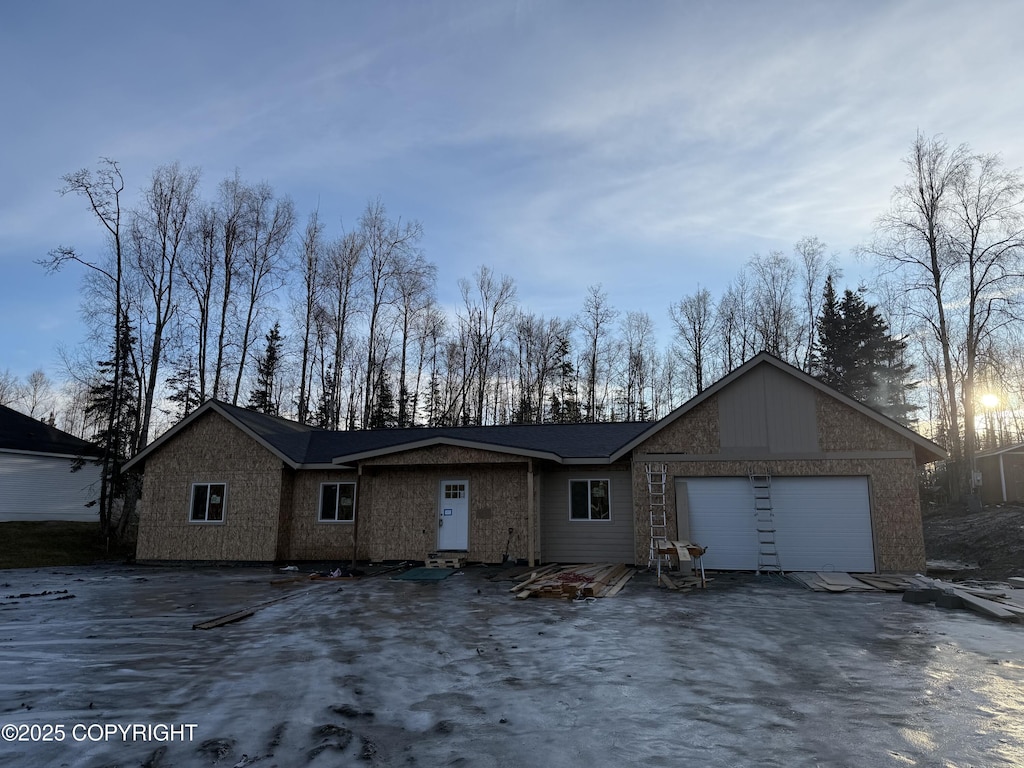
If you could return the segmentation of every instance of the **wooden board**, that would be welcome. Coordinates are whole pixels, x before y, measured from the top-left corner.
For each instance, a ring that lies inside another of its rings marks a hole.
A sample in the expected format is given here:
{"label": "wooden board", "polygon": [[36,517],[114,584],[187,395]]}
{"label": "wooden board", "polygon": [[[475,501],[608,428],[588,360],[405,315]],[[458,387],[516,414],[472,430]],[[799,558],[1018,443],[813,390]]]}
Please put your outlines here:
{"label": "wooden board", "polygon": [[954,588],[951,592],[961,598],[966,606],[978,612],[1000,619],[1014,621],[1018,620],[1018,615],[1001,604],[995,601],[979,597],[963,590]]}

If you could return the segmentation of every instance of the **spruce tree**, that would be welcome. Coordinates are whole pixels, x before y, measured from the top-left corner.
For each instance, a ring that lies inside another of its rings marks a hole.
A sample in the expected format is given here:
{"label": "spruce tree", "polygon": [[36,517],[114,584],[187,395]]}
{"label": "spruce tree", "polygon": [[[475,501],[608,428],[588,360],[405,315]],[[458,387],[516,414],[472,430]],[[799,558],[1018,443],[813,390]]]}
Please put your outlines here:
{"label": "spruce tree", "polygon": [[188,355],[177,363],[173,374],[166,379],[166,386],[169,393],[167,399],[175,407],[164,411],[173,416],[176,420],[180,420],[197,408],[200,403],[200,397],[194,359],[192,355]]}
{"label": "spruce tree", "polygon": [[863,297],[864,288],[855,292],[847,288],[840,301],[836,295],[832,279],[828,277],[824,290],[822,313],[818,321],[816,342],[812,363],[812,374],[824,383],[907,426],[913,422],[912,414],[918,407],[907,402],[907,393],[917,385],[909,380],[913,367],[905,362],[906,341],[891,337],[888,325],[875,306],[867,303]]}
{"label": "spruce tree", "polygon": [[377,395],[371,413],[369,428],[374,429],[383,429],[396,427],[398,423],[396,404],[391,388],[390,381],[387,371],[382,370],[379,378]]}
{"label": "spruce tree", "polygon": [[257,358],[257,373],[256,388],[251,392],[247,408],[271,415],[279,415],[280,409],[280,400],[276,385],[276,381],[281,362],[281,351],[283,339],[280,333],[279,323],[275,323],[272,329],[265,337],[267,344],[264,354]]}

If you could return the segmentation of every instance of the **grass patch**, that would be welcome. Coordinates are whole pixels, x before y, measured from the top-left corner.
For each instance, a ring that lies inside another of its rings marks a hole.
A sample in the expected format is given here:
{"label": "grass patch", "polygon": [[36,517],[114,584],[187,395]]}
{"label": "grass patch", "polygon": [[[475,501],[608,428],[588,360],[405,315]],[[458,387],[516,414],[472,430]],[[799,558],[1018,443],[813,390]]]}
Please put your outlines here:
{"label": "grass patch", "polygon": [[37,522],[16,521],[0,523],[0,569],[78,565],[86,565],[100,561],[123,560],[132,552],[133,546],[111,544],[109,551],[100,536],[99,524],[94,522],[47,521]]}

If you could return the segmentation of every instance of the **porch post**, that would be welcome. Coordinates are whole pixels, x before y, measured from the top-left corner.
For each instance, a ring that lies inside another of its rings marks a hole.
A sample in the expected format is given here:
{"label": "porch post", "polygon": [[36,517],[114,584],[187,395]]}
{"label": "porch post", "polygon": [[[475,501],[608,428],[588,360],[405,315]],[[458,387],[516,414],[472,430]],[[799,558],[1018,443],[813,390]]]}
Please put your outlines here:
{"label": "porch post", "polygon": [[1007,501],[1006,484],[1004,466],[1004,454],[1000,452],[999,457],[1000,474],[1002,495],[1002,499],[1004,503]]}
{"label": "porch post", "polygon": [[528,462],[527,483],[528,505],[527,509],[528,525],[528,556],[529,566],[532,567],[535,563],[536,552],[535,545],[535,520],[534,475],[533,460],[529,457]]}

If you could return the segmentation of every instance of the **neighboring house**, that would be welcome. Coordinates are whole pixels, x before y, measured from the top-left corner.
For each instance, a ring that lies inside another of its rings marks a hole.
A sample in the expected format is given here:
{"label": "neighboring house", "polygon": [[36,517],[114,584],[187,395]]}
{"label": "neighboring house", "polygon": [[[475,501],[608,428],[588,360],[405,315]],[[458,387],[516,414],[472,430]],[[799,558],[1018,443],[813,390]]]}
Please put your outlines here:
{"label": "neighboring house", "polygon": [[645,466],[652,461],[667,466],[671,536],[707,545],[706,568],[755,570],[758,556],[751,474],[770,473],[781,564],[785,570],[889,571],[923,569],[924,553],[916,467],[946,457],[939,446],[766,353],[761,353],[658,422],[402,429],[342,432],[315,429],[214,401],[207,402],[126,464],[126,469],[145,470],[137,553],[140,561],[248,562],[350,559],[356,546],[359,560],[423,560],[430,551],[459,551],[473,561],[498,562],[504,557],[545,562],[609,561],[647,564],[651,515]]}
{"label": "neighboring house", "polygon": [[990,504],[1024,501],[1024,444],[1016,444],[998,449],[980,453],[975,456],[975,463],[977,470],[981,475],[981,494],[983,503]]}
{"label": "neighboring house", "polygon": [[77,461],[95,458],[95,448],[85,441],[5,406],[0,406],[0,521],[55,520],[98,521],[98,506],[92,504],[99,496],[100,467],[87,460],[77,471],[71,471]]}

